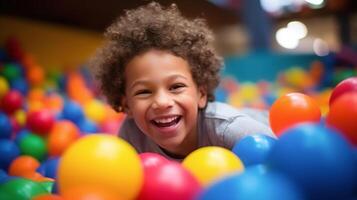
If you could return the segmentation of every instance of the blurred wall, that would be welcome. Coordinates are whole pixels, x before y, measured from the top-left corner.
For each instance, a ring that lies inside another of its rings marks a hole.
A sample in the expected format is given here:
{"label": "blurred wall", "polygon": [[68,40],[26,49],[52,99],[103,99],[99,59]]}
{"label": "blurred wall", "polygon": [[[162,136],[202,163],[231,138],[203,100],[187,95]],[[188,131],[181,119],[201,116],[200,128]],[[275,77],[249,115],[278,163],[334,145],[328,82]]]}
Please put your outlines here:
{"label": "blurred wall", "polygon": [[9,36],[15,36],[19,41],[26,53],[31,53],[40,65],[46,68],[71,68],[76,67],[88,60],[88,59],[95,51],[97,47],[101,45],[102,39],[102,34],[95,32],[81,30],[76,28],[29,20],[27,19],[17,18],[6,16],[0,16],[0,44],[3,48],[6,40]]}

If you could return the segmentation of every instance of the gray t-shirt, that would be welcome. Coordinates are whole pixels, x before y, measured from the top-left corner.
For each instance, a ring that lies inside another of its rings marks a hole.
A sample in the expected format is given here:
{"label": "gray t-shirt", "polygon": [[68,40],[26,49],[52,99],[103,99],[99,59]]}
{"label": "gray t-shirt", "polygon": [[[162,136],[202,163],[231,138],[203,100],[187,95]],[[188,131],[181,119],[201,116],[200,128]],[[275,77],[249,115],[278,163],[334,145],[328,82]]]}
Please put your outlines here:
{"label": "gray t-shirt", "polygon": [[[198,122],[198,147],[211,146],[220,146],[231,150],[236,142],[245,136],[251,134],[264,134],[276,138],[269,127],[268,116],[268,112],[254,109],[238,109],[224,103],[216,102],[210,102],[204,110],[200,111]],[[165,152],[139,129],[132,118],[126,118],[123,123],[120,130],[119,136],[134,146],[138,153],[148,152],[152,152],[160,154],[167,158],[175,160],[181,160],[171,157]]]}

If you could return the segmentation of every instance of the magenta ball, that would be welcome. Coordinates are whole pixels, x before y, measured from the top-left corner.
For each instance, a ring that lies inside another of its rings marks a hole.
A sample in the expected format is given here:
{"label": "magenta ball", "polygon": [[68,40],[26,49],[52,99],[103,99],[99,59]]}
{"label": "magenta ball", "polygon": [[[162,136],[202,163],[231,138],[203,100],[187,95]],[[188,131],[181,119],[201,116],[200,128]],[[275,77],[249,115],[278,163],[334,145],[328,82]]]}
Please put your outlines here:
{"label": "magenta ball", "polygon": [[170,162],[169,160],[159,154],[156,153],[147,152],[139,154],[139,156],[141,160],[142,164],[144,168],[144,169],[153,167],[157,167],[166,163]]}
{"label": "magenta ball", "polygon": [[180,164],[173,161],[170,161],[159,166],[155,167],[144,168],[144,182],[141,191],[139,195],[138,200],[180,200],[184,199],[186,200],[195,199],[202,190],[201,186],[195,177],[184,168]]}
{"label": "magenta ball", "polygon": [[329,101],[329,105],[331,105],[335,100],[336,99],[343,94],[347,92],[356,92],[357,94],[357,77],[350,77],[352,78],[348,78],[340,82],[334,89],[332,93]]}
{"label": "magenta ball", "polygon": [[40,110],[31,112],[28,114],[26,123],[29,129],[34,133],[44,135],[50,132],[50,131],[54,124],[55,120],[55,118],[53,114],[50,110],[42,109],[44,110]]}
{"label": "magenta ball", "polygon": [[15,90],[10,90],[2,99],[1,106],[4,111],[8,114],[12,114],[13,113],[17,110],[21,108],[23,104],[23,97],[21,93],[19,91]]}

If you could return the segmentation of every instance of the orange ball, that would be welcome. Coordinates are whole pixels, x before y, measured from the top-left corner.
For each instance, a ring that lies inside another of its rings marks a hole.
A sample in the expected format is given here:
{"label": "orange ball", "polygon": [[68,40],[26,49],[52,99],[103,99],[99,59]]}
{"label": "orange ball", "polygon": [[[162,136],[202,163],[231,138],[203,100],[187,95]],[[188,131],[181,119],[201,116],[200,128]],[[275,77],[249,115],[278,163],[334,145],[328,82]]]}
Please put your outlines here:
{"label": "orange ball", "polygon": [[46,177],[39,173],[35,171],[31,171],[29,172],[28,172],[21,174],[21,177],[32,180],[33,181],[39,182],[50,181],[55,181],[51,178]]}
{"label": "orange ball", "polygon": [[27,79],[30,84],[30,85],[34,86],[38,86],[42,84],[44,81],[45,74],[43,69],[39,66],[35,65],[30,67],[27,69]]}
{"label": "orange ball", "polygon": [[72,122],[68,120],[64,120],[57,122],[49,133],[47,146],[49,155],[54,156],[59,156],[65,151],[67,147],[79,138],[80,134],[78,127]]}
{"label": "orange ball", "polygon": [[119,197],[114,193],[109,191],[102,187],[92,186],[78,186],[65,190],[62,194],[65,200],[118,200],[123,199]]}
{"label": "orange ball", "polygon": [[326,120],[327,124],[335,128],[341,132],[352,144],[357,145],[357,92],[350,92],[343,94],[334,100],[330,107],[330,109]]}
{"label": "orange ball", "polygon": [[65,199],[60,196],[52,194],[42,194],[37,196],[36,195],[33,199],[32,197],[32,200],[63,200]]}
{"label": "orange ball", "polygon": [[284,130],[298,123],[305,122],[320,122],[321,113],[320,109],[317,103],[310,97],[304,94],[300,93],[289,93],[277,99],[273,104],[270,109],[269,119],[271,127],[274,133],[278,136],[280,136]]}
{"label": "orange ball", "polygon": [[40,165],[39,161],[32,157],[33,156],[21,155],[12,161],[9,168],[9,175],[14,176],[21,176],[26,173],[31,172],[35,172],[36,170]]}

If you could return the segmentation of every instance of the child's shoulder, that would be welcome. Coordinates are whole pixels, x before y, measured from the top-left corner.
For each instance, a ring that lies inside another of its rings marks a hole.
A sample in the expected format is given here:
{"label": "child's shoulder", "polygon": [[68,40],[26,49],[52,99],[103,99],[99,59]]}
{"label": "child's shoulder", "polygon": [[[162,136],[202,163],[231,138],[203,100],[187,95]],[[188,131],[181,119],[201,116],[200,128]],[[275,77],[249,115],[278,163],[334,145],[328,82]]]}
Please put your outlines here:
{"label": "child's shoulder", "polygon": [[250,108],[239,108],[233,107],[233,106],[226,103],[220,102],[209,102],[207,106],[205,113],[205,117],[207,118],[216,119],[227,120],[231,121],[237,118],[238,117],[247,117],[252,118],[265,124],[269,124],[268,123],[269,114],[267,110],[262,110]]}
{"label": "child's shoulder", "polygon": [[205,117],[207,118],[211,118],[228,119],[230,118],[244,115],[245,114],[236,108],[226,103],[220,102],[209,102],[207,105],[205,112]]}

